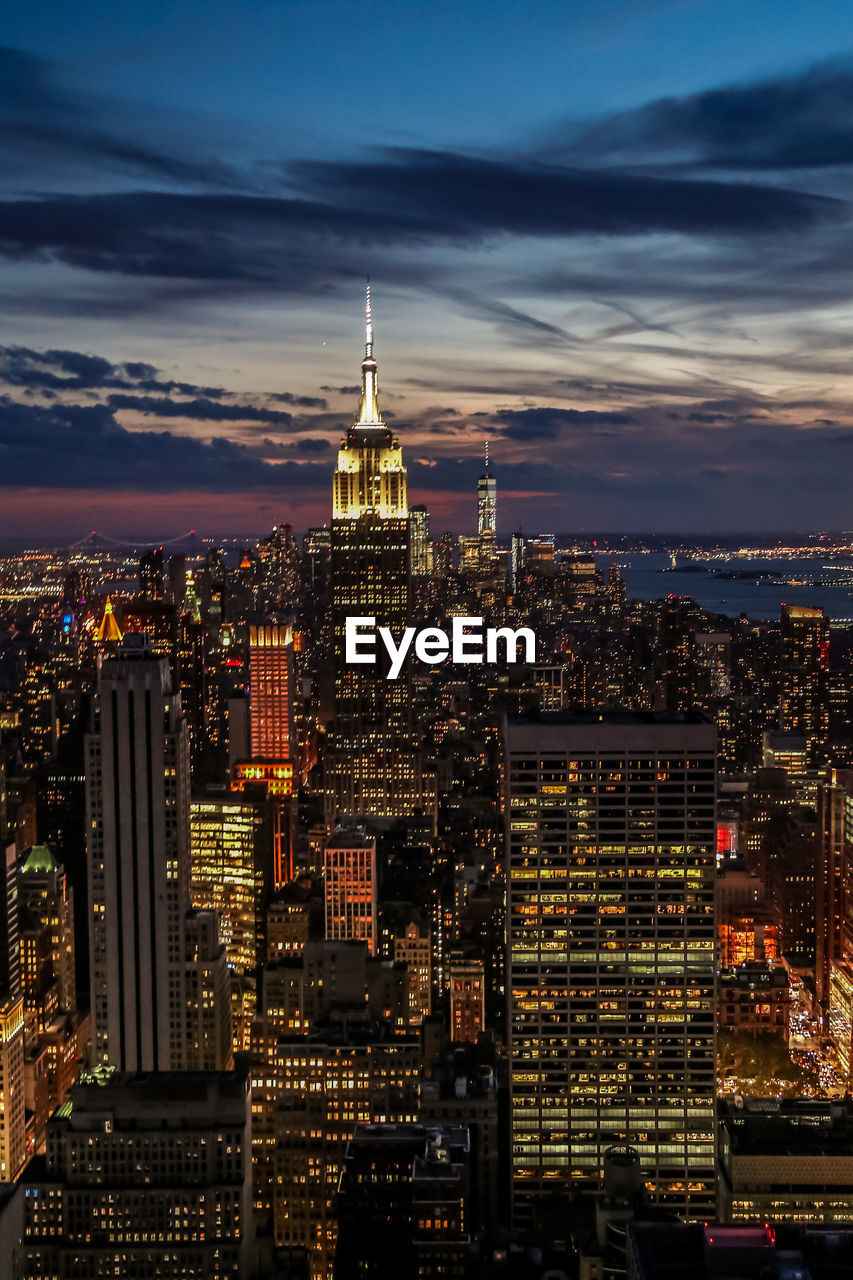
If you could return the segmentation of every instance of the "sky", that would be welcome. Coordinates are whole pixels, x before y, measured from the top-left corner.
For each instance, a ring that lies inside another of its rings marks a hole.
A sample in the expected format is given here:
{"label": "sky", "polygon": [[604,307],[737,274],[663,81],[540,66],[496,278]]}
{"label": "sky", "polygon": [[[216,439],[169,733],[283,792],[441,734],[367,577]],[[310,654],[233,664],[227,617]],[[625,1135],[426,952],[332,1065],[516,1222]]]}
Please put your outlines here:
{"label": "sky", "polygon": [[365,276],[371,276],[381,406],[404,449],[411,501],[428,503],[434,534],[475,530],[475,488],[487,439],[498,486],[498,530],[724,532],[853,528],[853,5],[841,0],[438,0],[434,3],[320,0],[35,3],[4,15],[0,67],[0,538],[35,542],[101,533],[157,540],[185,532],[259,534],[285,520],[300,530],[329,521],[335,450],[357,407]]}

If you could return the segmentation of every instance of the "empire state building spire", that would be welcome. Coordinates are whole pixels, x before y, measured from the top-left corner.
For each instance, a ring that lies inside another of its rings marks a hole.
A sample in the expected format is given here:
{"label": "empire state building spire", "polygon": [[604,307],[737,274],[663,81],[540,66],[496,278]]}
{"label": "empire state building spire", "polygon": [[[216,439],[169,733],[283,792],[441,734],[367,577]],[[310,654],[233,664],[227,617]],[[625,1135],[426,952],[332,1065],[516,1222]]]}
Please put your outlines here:
{"label": "empire state building spire", "polygon": [[363,426],[383,426],[377,399],[377,366],[373,354],[373,332],[371,290],[369,277],[366,286],[366,303],[365,307],[366,329],[365,354],[362,364],[362,387],[360,409],[354,424],[355,428]]}

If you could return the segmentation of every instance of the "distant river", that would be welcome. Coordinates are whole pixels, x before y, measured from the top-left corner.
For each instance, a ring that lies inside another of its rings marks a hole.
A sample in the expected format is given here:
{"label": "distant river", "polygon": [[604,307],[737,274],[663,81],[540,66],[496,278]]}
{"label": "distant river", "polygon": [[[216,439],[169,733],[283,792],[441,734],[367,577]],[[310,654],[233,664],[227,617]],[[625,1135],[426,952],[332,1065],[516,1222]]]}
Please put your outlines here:
{"label": "distant river", "polygon": [[[619,565],[626,582],[628,596],[649,600],[671,595],[690,595],[706,610],[735,617],[742,613],[754,619],[779,619],[782,602],[823,608],[829,617],[853,619],[853,561],[830,560],[819,557],[800,559],[747,559],[736,557],[727,560],[695,561],[703,566],[701,571],[659,572],[670,565],[670,558],[662,552],[597,556],[597,564],[606,572],[611,562]],[[780,578],[717,578],[714,573],[781,573]],[[677,565],[688,562],[685,556]],[[848,578],[851,585],[842,585]],[[811,585],[795,585],[804,582]]]}

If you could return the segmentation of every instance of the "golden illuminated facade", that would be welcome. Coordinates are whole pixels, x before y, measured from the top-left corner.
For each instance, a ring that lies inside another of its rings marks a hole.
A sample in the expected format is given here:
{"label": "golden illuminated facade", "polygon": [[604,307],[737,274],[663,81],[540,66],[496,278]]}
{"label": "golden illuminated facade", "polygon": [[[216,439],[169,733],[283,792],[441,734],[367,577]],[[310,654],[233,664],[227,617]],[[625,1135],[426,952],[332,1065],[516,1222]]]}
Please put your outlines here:
{"label": "golden illuminated facade", "polygon": [[265,957],[264,924],[266,907],[270,892],[271,826],[269,808],[264,801],[232,796],[203,795],[193,799],[190,808],[192,863],[192,900],[195,907],[219,912],[220,937],[226,948],[229,966],[237,973],[253,972],[263,964]]}
{"label": "golden illuminated facade", "polygon": [[0,1003],[0,1181],[7,1182],[15,1180],[23,1166],[26,1156],[25,1081],[24,1040],[24,1004],[22,995],[8,995]]}
{"label": "golden illuminated facade", "polygon": [[509,980],[513,1212],[517,1225],[529,1223],[536,1199],[551,1192],[597,1189],[607,1146],[628,1141],[640,1151],[645,1184],[654,1202],[692,1218],[711,1212],[714,1201],[715,1064],[714,992],[715,728],[698,714],[560,713],[510,723],[507,735],[508,825],[508,976]]}
{"label": "golden illuminated facade", "polygon": [[334,478],[331,542],[331,611],[334,649],[335,707],[327,793],[329,815],[409,816],[422,803],[420,769],[411,726],[409,681],[404,670],[398,680],[386,680],[382,658],[374,665],[347,665],[345,657],[346,617],[373,617],[376,627],[387,626],[397,638],[409,623],[409,519],[406,472],[399,443],[380,417],[377,396],[377,368],[373,353],[373,330],[368,289],[366,345],[362,369],[362,393],[359,413],[340,446]]}
{"label": "golden illuminated facade", "polygon": [[275,803],[259,797],[232,795],[201,795],[191,800],[190,813],[192,861],[192,904],[199,909],[218,912],[220,939],[224,945],[231,978],[232,1029],[235,1051],[248,1050],[251,1021],[256,1003],[257,982],[265,957],[265,918],[272,887],[273,836]]}

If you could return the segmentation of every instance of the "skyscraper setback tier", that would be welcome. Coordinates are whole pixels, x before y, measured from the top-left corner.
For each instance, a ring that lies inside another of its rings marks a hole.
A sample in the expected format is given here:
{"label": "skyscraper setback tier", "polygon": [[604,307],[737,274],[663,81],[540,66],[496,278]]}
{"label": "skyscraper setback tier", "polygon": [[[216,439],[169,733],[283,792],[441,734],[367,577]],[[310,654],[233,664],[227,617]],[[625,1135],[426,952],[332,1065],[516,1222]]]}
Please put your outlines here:
{"label": "skyscraper setback tier", "polygon": [[605,1149],[614,1142],[630,1142],[641,1154],[643,1177],[655,1202],[692,1217],[708,1213],[714,1202],[714,970],[715,728],[696,713],[558,713],[510,722],[507,728],[508,843],[508,930],[513,1212],[517,1225],[529,1223],[537,1197],[560,1191],[597,1187]]}
{"label": "skyscraper setback tier", "polygon": [[87,736],[86,788],[90,900],[93,911],[90,944],[95,1059],[124,1071],[164,1071],[209,1066],[220,1069],[230,1064],[231,1056],[225,953],[219,945],[215,915],[191,911],[188,733],[181,714],[180,695],[172,691],[167,659],[153,656],[142,636],[132,636],[101,668],[92,732]]}
{"label": "skyscraper setback tier", "polygon": [[377,368],[373,353],[372,317],[368,292],[365,357],[362,363],[362,390],[359,414],[340,446],[334,480],[331,540],[331,617],[334,649],[335,705],[327,791],[329,814],[406,817],[422,804],[421,772],[412,729],[410,688],[405,673],[397,680],[386,680],[383,665],[348,665],[345,656],[345,633],[347,617],[372,617],[376,628],[386,626],[398,637],[409,623],[409,519],[406,472],[399,443],[381,419],[377,397]]}

